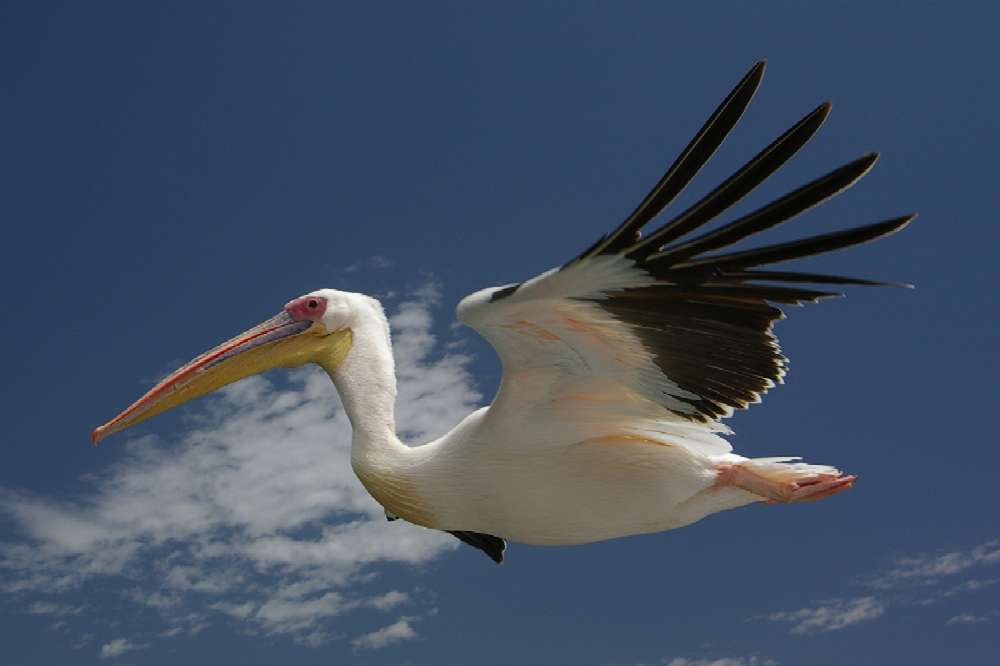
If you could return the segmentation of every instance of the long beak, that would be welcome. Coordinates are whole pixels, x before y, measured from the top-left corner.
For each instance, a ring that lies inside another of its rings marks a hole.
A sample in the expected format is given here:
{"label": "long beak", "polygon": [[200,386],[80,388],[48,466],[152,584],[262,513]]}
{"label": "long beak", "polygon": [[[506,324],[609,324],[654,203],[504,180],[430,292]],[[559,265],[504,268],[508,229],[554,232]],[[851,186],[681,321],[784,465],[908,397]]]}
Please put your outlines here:
{"label": "long beak", "polygon": [[296,367],[305,363],[327,361],[331,351],[337,364],[342,361],[351,343],[351,331],[345,330],[327,334],[321,324],[315,324],[311,321],[296,321],[287,312],[283,312],[197,357],[172,373],[116,417],[92,431],[92,440],[95,445],[110,434],[123,430],[186,402],[244,378],[277,367]]}

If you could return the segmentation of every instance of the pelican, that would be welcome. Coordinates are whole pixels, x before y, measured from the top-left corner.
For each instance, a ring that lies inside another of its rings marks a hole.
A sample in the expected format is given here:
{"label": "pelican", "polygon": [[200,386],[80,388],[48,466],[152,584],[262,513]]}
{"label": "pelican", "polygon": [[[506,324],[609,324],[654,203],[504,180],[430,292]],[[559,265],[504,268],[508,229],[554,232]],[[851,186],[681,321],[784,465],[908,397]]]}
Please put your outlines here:
{"label": "pelican", "polygon": [[771,270],[766,266],[845,248],[897,232],[910,222],[912,215],[787,242],[734,251],[730,246],[785,222],[851,186],[871,169],[878,155],[869,153],[816,179],[758,209],[709,230],[703,228],[770,176],[810,140],[831,111],[829,102],[818,106],[695,204],[641,234],[707,162],[738,121],[760,84],[766,64],[761,60],[730,92],[647,196],[623,222],[569,262],[526,281],[480,290],[460,300],[456,317],[492,343],[502,363],[503,379],[491,405],[475,410],[444,436],[416,447],[397,438],[394,417],[396,382],[388,321],[377,299],[358,293],[323,288],[292,300],[275,316],[199,356],[169,375],[117,416],[92,432],[94,442],[245,377],[273,368],[318,364],[332,378],[352,426],[351,466],[365,488],[385,509],[387,517],[450,533],[502,563],[507,541],[546,545],[577,544],[683,527],[714,513],[754,503],[792,503],[822,499],[850,488],[856,479],[831,466],[805,463],[798,457],[745,458],[732,451],[722,419],[760,399],[785,373],[786,365],[771,327],[784,316],[778,305],[799,305],[843,294],[804,285],[886,285],[890,283],[832,275]]}

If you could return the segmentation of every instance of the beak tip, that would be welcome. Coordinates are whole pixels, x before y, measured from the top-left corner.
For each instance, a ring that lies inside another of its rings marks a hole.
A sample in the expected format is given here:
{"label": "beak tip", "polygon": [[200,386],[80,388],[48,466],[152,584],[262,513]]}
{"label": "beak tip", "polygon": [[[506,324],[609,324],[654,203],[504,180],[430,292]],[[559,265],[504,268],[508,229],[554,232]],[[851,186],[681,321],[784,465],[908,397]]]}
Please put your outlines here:
{"label": "beak tip", "polygon": [[93,446],[97,447],[99,443],[103,436],[104,426],[99,426],[92,431],[91,439]]}

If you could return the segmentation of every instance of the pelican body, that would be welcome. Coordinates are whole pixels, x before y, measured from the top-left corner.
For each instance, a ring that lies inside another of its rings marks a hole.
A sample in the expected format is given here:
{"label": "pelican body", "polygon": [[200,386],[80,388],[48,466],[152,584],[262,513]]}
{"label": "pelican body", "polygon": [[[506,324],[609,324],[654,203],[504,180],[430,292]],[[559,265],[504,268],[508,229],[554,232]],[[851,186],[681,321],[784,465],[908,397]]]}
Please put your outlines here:
{"label": "pelican body", "polygon": [[696,174],[735,125],[759,85],[765,66],[759,62],[726,98],[654,188],[625,221],[571,261],[527,281],[478,291],[459,302],[457,317],[485,337],[497,351],[503,366],[502,383],[491,405],[473,412],[441,439],[410,447],[397,438],[394,417],[396,385],[389,324],[378,300],[358,293],[323,288],[288,302],[278,315],[200,356],[171,374],[118,416],[94,431],[93,442],[240,379],[278,366],[321,365],[335,384],[353,428],[351,463],[362,484],[392,517],[451,533],[501,562],[507,540],[533,544],[578,544],[681,527],[716,512],[756,502],[795,502],[824,498],[851,487],[855,479],[830,466],[803,463],[797,458],[745,458],[733,452],[720,420],[756,401],[783,376],[786,367],[771,326],[784,315],[774,304],[798,304],[841,295],[801,285],[885,284],[855,278],[757,269],[762,266],[847,247],[899,231],[913,215],[805,239],[739,251],[726,249],[736,242],[784,222],[852,185],[871,168],[877,156],[865,155],[748,214],[698,235],[693,235],[762,182],[811,139],[830,111],[828,102],[812,111],[706,196],[645,236],[640,233]]}

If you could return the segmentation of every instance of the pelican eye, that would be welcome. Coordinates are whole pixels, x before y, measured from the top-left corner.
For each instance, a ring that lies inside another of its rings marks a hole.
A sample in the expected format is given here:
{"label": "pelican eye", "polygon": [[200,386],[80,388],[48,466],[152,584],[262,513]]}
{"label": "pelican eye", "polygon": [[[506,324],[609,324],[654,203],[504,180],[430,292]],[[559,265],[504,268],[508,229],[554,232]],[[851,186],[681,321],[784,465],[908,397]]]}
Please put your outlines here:
{"label": "pelican eye", "polygon": [[318,306],[318,301],[314,299],[310,299],[307,304],[308,308],[311,309],[316,309]]}

